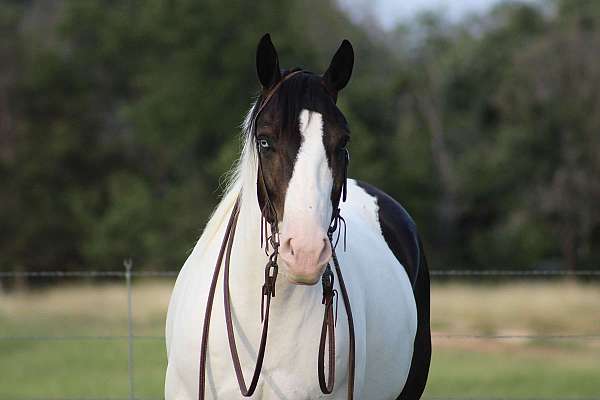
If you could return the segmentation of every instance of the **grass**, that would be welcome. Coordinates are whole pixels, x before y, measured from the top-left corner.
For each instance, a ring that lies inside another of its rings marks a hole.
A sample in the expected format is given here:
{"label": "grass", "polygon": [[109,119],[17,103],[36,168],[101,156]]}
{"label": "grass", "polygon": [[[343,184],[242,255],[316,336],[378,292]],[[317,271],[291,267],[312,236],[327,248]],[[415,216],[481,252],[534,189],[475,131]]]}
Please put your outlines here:
{"label": "grass", "polygon": [[[600,341],[554,340],[474,340],[435,338],[432,365],[426,396],[430,398],[450,397],[523,398],[600,398]],[[433,286],[432,291],[432,324],[435,334],[590,334],[600,332],[600,287],[569,282],[554,282],[541,284],[509,283],[480,286],[453,283]],[[77,397],[96,398],[124,398],[128,396],[126,339],[65,341],[0,340],[0,399]],[[46,336],[126,335],[126,293],[123,286],[115,284],[66,286],[34,292],[5,295],[0,295],[0,336]],[[134,287],[134,331],[137,336],[161,336],[171,282],[144,281]],[[166,361],[162,340],[148,338],[135,341],[135,384],[137,397],[161,399]]]}
{"label": "grass", "polygon": [[468,285],[454,283],[434,286],[431,298],[432,304],[432,330],[456,333],[477,332],[491,334],[546,334],[551,333],[576,334],[600,332],[600,294],[598,285],[578,284],[572,281],[541,282],[520,282],[516,281],[497,285],[490,284]]}
{"label": "grass", "polygon": [[561,398],[600,397],[600,385],[598,381],[600,370],[600,350],[593,353],[583,351],[573,352],[568,349],[563,349],[552,353],[527,346],[514,348],[499,347],[496,351],[476,351],[465,349],[440,348],[434,355],[432,372],[430,378],[427,394],[431,396],[446,396],[457,397],[462,396],[492,398]]}

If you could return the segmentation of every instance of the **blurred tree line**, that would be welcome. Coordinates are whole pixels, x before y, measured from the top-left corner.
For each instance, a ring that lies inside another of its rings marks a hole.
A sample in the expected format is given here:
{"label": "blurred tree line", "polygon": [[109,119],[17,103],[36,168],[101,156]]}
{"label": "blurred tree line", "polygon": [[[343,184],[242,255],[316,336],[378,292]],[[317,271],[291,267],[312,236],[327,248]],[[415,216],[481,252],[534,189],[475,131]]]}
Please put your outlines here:
{"label": "blurred tree line", "polygon": [[452,23],[433,13],[388,33],[373,23],[353,23],[334,1],[312,0],[292,3],[275,1],[155,0],[84,1],[74,0],[3,0],[0,13],[0,270],[67,268],[117,268],[123,258],[132,256],[138,268],[179,268],[193,246],[218,199],[220,183],[239,151],[240,123],[258,89],[254,66],[255,45],[263,32],[271,32],[284,66],[298,66],[321,73],[343,37],[352,40],[357,56],[355,75],[339,102],[353,133],[351,175],[382,187],[405,205],[420,226],[434,268],[594,268],[600,262],[600,2],[559,0],[538,5],[501,4],[487,14]]}

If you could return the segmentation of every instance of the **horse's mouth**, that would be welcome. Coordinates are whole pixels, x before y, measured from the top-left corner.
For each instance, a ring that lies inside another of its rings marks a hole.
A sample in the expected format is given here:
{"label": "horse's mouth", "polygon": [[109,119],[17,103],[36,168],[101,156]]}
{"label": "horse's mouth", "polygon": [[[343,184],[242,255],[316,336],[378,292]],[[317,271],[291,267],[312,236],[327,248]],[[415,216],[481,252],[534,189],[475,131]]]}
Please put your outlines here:
{"label": "horse's mouth", "polygon": [[297,285],[312,286],[316,284],[319,280],[317,276],[317,278],[313,280],[309,280],[304,278],[300,278],[293,276],[288,276],[288,281],[293,284]]}
{"label": "horse's mouth", "polygon": [[313,274],[295,274],[290,271],[288,267],[284,268],[284,274],[287,279],[290,283],[295,285],[312,286],[319,282],[324,270],[325,265],[317,267],[313,269],[320,272]]}

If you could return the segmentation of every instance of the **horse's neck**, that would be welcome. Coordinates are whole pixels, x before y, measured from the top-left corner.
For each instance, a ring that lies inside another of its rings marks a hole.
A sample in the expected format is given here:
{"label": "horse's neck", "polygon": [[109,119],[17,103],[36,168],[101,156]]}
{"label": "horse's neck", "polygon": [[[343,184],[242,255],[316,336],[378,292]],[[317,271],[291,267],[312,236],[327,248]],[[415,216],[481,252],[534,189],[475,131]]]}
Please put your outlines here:
{"label": "horse's neck", "polygon": [[[261,285],[264,281],[264,276],[262,272],[267,261],[267,256],[263,248],[261,248],[261,215],[256,201],[251,198],[243,198],[240,205],[240,211],[236,228],[234,245],[232,251],[232,280],[241,281],[244,286],[252,286]],[[243,194],[248,197],[248,192]]]}
{"label": "horse's neck", "polygon": [[248,302],[259,302],[261,289],[264,282],[264,269],[269,258],[261,246],[261,215],[256,198],[256,191],[244,191],[241,200],[238,221],[235,230],[235,237],[231,255],[230,282],[231,290],[235,298]]}

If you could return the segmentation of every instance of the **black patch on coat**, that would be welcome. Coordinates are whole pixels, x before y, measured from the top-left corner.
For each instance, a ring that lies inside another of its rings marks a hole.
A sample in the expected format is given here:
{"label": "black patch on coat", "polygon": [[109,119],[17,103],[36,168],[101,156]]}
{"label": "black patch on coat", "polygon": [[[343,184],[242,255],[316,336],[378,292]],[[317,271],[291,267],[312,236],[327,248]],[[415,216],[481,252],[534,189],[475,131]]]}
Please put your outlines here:
{"label": "black patch on coat", "polygon": [[410,369],[406,384],[397,400],[416,400],[420,398],[424,390],[427,381],[431,357],[430,308],[430,291],[429,272],[423,248],[415,223],[406,210],[394,199],[382,191],[366,183],[357,181],[358,185],[370,195],[375,197],[379,208],[378,213],[380,226],[385,240],[388,246],[398,260],[404,267],[413,287],[413,292],[417,309],[417,330],[414,343],[413,355]]}

